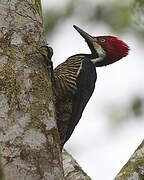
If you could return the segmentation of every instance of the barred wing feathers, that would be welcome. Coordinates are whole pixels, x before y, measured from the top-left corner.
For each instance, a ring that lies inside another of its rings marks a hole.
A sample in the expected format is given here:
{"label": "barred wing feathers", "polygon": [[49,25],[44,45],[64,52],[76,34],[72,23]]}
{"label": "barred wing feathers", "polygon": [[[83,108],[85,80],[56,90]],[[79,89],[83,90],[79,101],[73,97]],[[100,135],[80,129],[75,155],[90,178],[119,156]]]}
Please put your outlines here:
{"label": "barred wing feathers", "polygon": [[[77,85],[76,82],[78,74],[79,69],[83,60],[84,56],[81,56],[77,57],[73,56],[69,58],[66,61],[55,68],[54,71],[55,84],[56,94],[59,93],[58,94],[62,96],[62,98],[67,95],[74,94],[77,89]],[[61,92],[57,92],[59,91]]]}

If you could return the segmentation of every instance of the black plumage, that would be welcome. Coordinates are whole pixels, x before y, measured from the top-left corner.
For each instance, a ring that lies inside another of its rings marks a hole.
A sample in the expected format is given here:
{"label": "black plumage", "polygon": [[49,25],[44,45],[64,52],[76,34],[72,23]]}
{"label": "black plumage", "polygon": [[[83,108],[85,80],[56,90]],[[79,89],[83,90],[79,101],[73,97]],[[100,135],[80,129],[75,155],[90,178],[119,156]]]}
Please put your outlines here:
{"label": "black plumage", "polygon": [[56,109],[57,123],[60,136],[61,144],[61,149],[68,139],[69,139],[81,117],[84,109],[92,94],[94,90],[97,77],[96,72],[96,68],[94,67],[99,67],[108,65],[113,63],[128,55],[129,48],[127,44],[115,37],[111,36],[100,36],[94,37],[90,35],[78,27],[74,25],[74,27],[80,34],[85,40],[92,54],[79,54],[69,57],[65,62],[61,64],[56,68],[54,70],[54,91],[56,99]]}
{"label": "black plumage", "polygon": [[54,70],[54,90],[56,97],[56,112],[58,129],[60,134],[61,144],[62,148],[65,143],[70,137],[81,117],[84,109],[94,90],[96,78],[97,78],[96,71],[94,64],[92,63],[90,59],[91,55],[78,54],[80,55],[75,55],[68,58],[65,62],[61,64],[56,68]]}

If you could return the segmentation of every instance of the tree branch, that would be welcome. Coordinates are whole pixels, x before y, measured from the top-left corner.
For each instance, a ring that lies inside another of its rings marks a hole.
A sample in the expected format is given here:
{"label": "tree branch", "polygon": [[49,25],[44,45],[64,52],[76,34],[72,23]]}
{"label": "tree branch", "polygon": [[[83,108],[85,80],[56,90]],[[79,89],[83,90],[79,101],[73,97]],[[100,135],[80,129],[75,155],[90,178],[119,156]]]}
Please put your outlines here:
{"label": "tree branch", "polygon": [[66,180],[91,180],[91,179],[82,169],[79,165],[69,153],[64,150],[62,154],[63,161],[64,175]]}
{"label": "tree branch", "polygon": [[143,180],[144,178],[144,139],[141,144],[134,153],[129,160],[124,166],[118,174],[115,179],[116,180]]}

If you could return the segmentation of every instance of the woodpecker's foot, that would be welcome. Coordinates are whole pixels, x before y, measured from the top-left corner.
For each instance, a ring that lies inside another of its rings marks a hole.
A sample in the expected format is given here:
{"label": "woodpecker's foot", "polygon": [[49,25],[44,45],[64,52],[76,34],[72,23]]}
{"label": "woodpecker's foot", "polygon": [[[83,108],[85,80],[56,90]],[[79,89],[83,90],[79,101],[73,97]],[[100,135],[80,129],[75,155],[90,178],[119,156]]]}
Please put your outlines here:
{"label": "woodpecker's foot", "polygon": [[46,61],[47,65],[50,66],[48,65],[52,66],[52,62],[51,59],[53,55],[53,49],[51,47],[47,46],[42,46],[40,47],[41,51],[40,52],[42,56],[43,56]]}
{"label": "woodpecker's foot", "polygon": [[48,58],[51,59],[53,55],[53,51],[52,47],[47,47],[48,49],[47,48],[48,54]]}

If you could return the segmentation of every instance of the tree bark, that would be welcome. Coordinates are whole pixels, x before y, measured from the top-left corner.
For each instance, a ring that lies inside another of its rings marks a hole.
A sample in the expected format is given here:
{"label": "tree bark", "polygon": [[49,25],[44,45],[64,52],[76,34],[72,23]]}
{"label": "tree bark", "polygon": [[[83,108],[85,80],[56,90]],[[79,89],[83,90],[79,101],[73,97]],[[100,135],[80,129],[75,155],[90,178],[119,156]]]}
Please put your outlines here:
{"label": "tree bark", "polygon": [[63,180],[63,172],[59,147],[59,138],[54,115],[54,111],[53,96],[51,82],[51,67],[46,65],[50,63],[43,57],[39,51],[40,47],[46,44],[46,43],[43,37],[43,27],[40,0],[31,0],[27,1],[23,0],[2,0],[0,6],[0,85],[0,145],[1,159],[5,180]]}
{"label": "tree bark", "polygon": [[0,162],[0,180],[4,180],[3,173],[3,169],[1,163],[1,159]]}
{"label": "tree bark", "polygon": [[64,150],[62,154],[63,160],[64,175],[66,180],[91,180],[91,179],[82,169],[72,156],[69,154]]}
{"label": "tree bark", "polygon": [[144,180],[144,139],[141,144],[134,153],[124,167],[123,167],[114,180]]}

